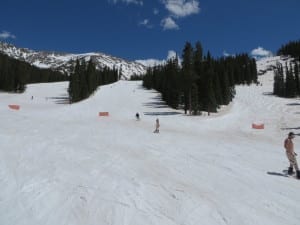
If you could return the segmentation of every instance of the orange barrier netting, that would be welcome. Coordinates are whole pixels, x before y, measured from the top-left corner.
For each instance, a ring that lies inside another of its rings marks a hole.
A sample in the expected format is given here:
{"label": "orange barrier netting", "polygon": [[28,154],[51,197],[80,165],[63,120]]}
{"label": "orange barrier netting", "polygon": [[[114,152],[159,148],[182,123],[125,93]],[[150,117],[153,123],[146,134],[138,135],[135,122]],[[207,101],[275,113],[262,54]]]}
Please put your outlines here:
{"label": "orange barrier netting", "polygon": [[20,105],[8,105],[9,108],[15,110],[19,110],[20,109]]}
{"label": "orange barrier netting", "polygon": [[252,127],[254,129],[264,129],[264,124],[254,124],[253,122]]}
{"label": "orange barrier netting", "polygon": [[99,112],[99,116],[109,116],[109,112]]}

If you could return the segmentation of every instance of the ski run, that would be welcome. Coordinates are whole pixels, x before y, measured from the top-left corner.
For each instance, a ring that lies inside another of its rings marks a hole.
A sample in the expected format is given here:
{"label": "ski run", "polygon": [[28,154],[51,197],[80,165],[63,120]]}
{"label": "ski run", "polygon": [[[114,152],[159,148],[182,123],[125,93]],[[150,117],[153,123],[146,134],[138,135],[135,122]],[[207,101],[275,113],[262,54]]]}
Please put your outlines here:
{"label": "ski run", "polygon": [[[180,110],[174,110],[164,105],[156,91],[143,89],[141,81],[123,81],[100,87],[91,98],[75,104],[65,104],[68,82],[27,85],[27,91],[22,94],[0,93],[0,224],[7,225],[202,225],[300,225],[300,180],[286,178],[283,171],[289,166],[282,143],[290,131],[298,133],[300,116],[299,99],[286,99],[273,96],[273,71],[269,71],[258,78],[261,85],[236,86],[236,96],[230,105],[221,108],[219,113],[199,116],[187,116]],[[270,65],[275,65],[279,57],[263,59],[257,62],[258,69],[265,69]],[[295,150],[300,154],[300,137],[294,138]],[[157,117],[160,123],[160,133],[153,133]],[[251,129],[253,124],[264,123],[264,129]],[[19,110],[10,109],[7,105],[21,105]],[[99,116],[99,112],[108,112],[110,116]],[[138,121],[135,117],[137,111],[141,117]]]}

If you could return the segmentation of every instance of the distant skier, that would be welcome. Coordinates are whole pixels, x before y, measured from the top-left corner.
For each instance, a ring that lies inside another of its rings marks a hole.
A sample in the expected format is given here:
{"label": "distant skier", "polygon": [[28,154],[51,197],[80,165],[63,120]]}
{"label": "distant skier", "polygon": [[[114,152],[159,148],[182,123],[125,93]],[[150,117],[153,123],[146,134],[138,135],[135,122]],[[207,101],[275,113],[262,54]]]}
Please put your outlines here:
{"label": "distant skier", "polygon": [[294,167],[296,171],[296,175],[299,180],[300,178],[300,173],[299,168],[298,166],[296,157],[297,155],[294,151],[294,144],[292,140],[294,137],[295,139],[295,134],[292,132],[290,132],[284,142],[284,147],[286,150],[286,154],[288,159],[290,163],[290,165],[288,169],[288,174],[291,175],[294,173],[293,170]]}
{"label": "distant skier", "polygon": [[136,114],[136,119],[139,120],[140,120],[140,117],[138,111]]}
{"label": "distant skier", "polygon": [[159,123],[159,119],[157,117],[156,122],[154,133],[159,133],[159,129],[160,125]]}

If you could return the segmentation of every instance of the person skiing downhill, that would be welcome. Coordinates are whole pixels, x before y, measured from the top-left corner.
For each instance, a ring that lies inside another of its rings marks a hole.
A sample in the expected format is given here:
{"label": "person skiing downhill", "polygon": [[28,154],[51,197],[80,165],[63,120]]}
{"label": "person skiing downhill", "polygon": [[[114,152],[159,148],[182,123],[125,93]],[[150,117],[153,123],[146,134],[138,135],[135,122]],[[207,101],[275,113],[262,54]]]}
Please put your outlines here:
{"label": "person skiing downhill", "polygon": [[154,133],[159,133],[159,129],[160,125],[159,123],[159,119],[157,117],[156,122]]}
{"label": "person skiing downhill", "polygon": [[297,155],[294,151],[294,147],[293,138],[295,138],[295,134],[292,132],[290,132],[284,142],[284,147],[286,150],[286,154],[288,159],[290,163],[290,165],[288,169],[288,174],[291,175],[294,173],[293,170],[294,167],[296,171],[296,175],[299,180],[300,178],[300,173],[296,157]]}

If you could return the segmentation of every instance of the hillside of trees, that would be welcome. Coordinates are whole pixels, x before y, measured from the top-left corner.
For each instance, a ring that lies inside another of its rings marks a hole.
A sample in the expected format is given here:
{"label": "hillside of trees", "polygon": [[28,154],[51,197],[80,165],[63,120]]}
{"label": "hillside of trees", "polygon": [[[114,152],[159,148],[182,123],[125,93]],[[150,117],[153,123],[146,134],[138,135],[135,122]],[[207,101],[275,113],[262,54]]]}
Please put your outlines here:
{"label": "hillside of trees", "polygon": [[41,83],[65,81],[69,81],[69,97],[71,102],[77,102],[89,97],[100,85],[108,84],[117,81],[119,78],[119,74],[117,69],[103,68],[97,71],[95,65],[91,60],[87,63],[84,61],[77,61],[73,73],[69,76],[60,72],[49,69],[43,69],[33,66],[26,62],[14,59],[4,54],[0,53],[0,91],[23,93],[26,89],[26,84],[33,83]]}
{"label": "hillside of trees", "polygon": [[284,45],[277,51],[277,55],[288,55],[294,58],[298,61],[300,61],[300,40],[296,41],[291,41],[288,43]]}
{"label": "hillside of trees", "polygon": [[292,57],[295,59],[284,65],[284,66],[280,63],[278,63],[274,72],[274,79],[273,94],[281,97],[292,98],[300,95],[300,41],[292,41],[284,45],[277,51],[277,55],[287,55]]}
{"label": "hillside of trees", "polygon": [[74,72],[70,76],[70,81],[68,90],[69,96],[71,102],[77,102],[87,98],[94,93],[98,86],[107,84],[115,82],[119,79],[119,73],[117,69],[110,69],[107,67],[97,70],[95,65],[91,59],[87,64],[84,60],[82,61],[77,60],[75,65]]}
{"label": "hillside of trees", "polygon": [[31,65],[25,62],[11,58],[4,54],[0,53],[0,90],[10,92],[24,92],[26,88],[26,84],[33,83],[52,82],[65,81],[69,79],[68,76],[59,72],[48,69],[41,69]]}
{"label": "hillside of trees", "polygon": [[281,97],[292,98],[298,96],[300,96],[300,63],[296,61],[288,63],[287,62],[284,66],[278,62],[277,67],[274,72],[274,81],[273,94],[278,96]]}
{"label": "hillside of trees", "polygon": [[147,74],[143,78],[143,86],[149,89],[153,88],[160,92],[164,101],[173,108],[178,109],[184,109],[185,113],[189,112],[194,115],[201,114],[201,111],[216,112],[221,105],[226,105],[230,103],[235,95],[235,85],[240,84],[249,84],[257,82],[257,72],[255,60],[250,58],[247,54],[243,54],[224,58],[215,59],[208,53],[204,54],[200,42],[197,42],[194,47],[187,41],[183,50],[181,68],[179,65],[177,57],[169,60],[165,65],[156,66],[147,70]]}

